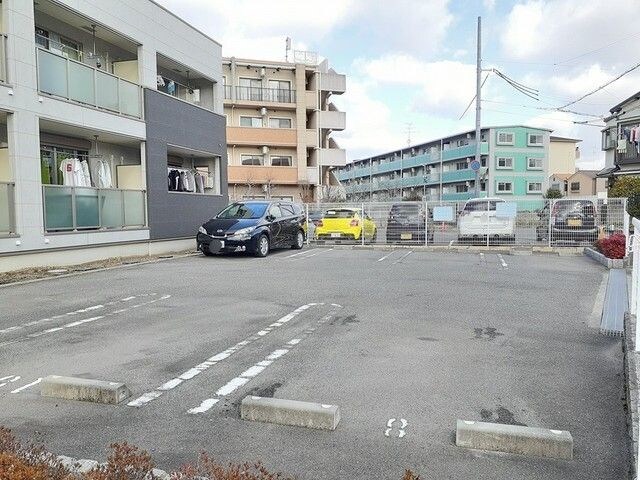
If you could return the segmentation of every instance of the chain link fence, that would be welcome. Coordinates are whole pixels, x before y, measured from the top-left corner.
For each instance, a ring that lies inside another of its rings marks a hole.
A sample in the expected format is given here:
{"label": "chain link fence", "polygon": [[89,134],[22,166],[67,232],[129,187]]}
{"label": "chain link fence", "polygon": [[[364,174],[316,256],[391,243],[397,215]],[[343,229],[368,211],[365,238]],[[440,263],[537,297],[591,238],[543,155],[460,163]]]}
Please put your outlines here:
{"label": "chain link fence", "polygon": [[615,233],[622,233],[628,236],[629,220],[626,210],[626,199],[591,197],[510,201],[496,198],[483,198],[452,202],[440,201],[367,202],[306,204],[305,208],[307,219],[307,242],[321,244],[404,245],[459,245],[584,246]]}

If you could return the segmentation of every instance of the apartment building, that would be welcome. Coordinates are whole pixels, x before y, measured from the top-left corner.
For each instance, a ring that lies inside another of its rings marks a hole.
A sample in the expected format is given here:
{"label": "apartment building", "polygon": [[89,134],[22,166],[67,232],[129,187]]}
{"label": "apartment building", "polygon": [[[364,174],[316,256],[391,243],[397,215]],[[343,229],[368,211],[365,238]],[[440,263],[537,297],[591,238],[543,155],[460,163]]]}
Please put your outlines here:
{"label": "apartment building", "polygon": [[583,140],[571,138],[552,135],[550,137],[549,164],[549,175],[560,174],[566,174],[570,175],[576,172],[576,162],[580,157],[580,150],[578,144]]}
{"label": "apartment building", "polygon": [[602,131],[602,148],[605,152],[605,167],[597,173],[599,177],[608,179],[610,183],[614,181],[616,177],[626,175],[640,175],[640,93],[639,91],[610,109],[610,116],[604,119],[606,126]]}
{"label": "apartment building", "polygon": [[111,0],[108,4],[101,0],[2,0],[0,11],[0,251],[2,269],[47,263],[54,264],[193,246],[193,235],[201,222],[227,203],[226,151],[220,45],[151,0]]}
{"label": "apartment building", "polygon": [[340,186],[333,170],[346,164],[346,154],[331,136],[332,132],[344,130],[346,125],[345,113],[338,110],[331,100],[333,96],[343,94],[346,89],[346,77],[329,68],[326,60],[319,63],[316,55],[293,52],[295,61],[290,63],[234,58],[223,58],[224,112],[227,122],[227,147],[229,194],[232,199],[255,198],[278,198],[302,201],[310,201],[332,195],[332,191]]}
{"label": "apartment building", "polygon": [[[475,131],[469,131],[352,162],[339,170],[338,177],[345,189],[349,200],[390,200],[411,199],[444,200],[465,200],[474,197],[476,172],[470,168],[476,152]],[[479,170],[480,196],[496,196],[519,200],[533,200],[542,197],[548,186],[550,130],[518,125],[512,126],[490,127],[481,129],[481,165]]]}

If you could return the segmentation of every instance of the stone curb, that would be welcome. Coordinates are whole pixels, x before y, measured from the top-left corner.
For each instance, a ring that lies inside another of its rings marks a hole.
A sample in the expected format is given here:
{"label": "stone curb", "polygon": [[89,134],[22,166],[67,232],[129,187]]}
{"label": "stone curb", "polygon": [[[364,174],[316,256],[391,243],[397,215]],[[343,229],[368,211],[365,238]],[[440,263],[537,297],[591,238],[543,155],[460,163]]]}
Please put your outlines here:
{"label": "stone curb", "polygon": [[524,247],[520,246],[516,247],[492,246],[454,245],[450,246],[446,245],[360,245],[355,244],[349,245],[333,244],[318,245],[316,246],[325,248],[330,247],[336,250],[373,250],[380,251],[407,250],[431,252],[481,252],[500,253],[510,255],[530,255],[540,253],[549,254],[553,254],[561,256],[578,256],[583,255],[584,247],[558,247],[538,246]]}
{"label": "stone curb", "polygon": [[635,352],[635,341],[636,319],[627,312],[624,319],[624,338],[622,344],[624,359],[623,371],[626,408],[627,432],[632,463],[630,467],[632,473],[629,478],[635,478],[637,461],[639,426],[639,394],[640,354]]}
{"label": "stone curb", "polygon": [[594,260],[600,263],[604,266],[610,269],[615,268],[625,268],[628,264],[628,258],[624,259],[611,259],[594,249],[590,247],[585,247],[584,254]]}
{"label": "stone curb", "polygon": [[42,379],[40,392],[42,396],[60,398],[70,400],[84,401],[107,404],[117,404],[129,397],[131,393],[127,386],[123,383],[63,376],[52,375]]}
{"label": "stone curb", "polygon": [[[70,470],[73,473],[87,473],[97,467],[106,464],[102,463],[102,464],[94,460],[86,459],[77,459],[69,456],[59,455],[57,458],[63,466]],[[165,471],[160,469],[154,468],[151,473],[157,480],[170,480],[171,476]],[[151,478],[149,475],[147,478]]]}
{"label": "stone curb", "polygon": [[255,396],[246,396],[241,403],[241,418],[247,420],[311,428],[316,429],[335,430],[340,420],[339,406],[274,398],[267,398]]}
{"label": "stone curb", "polygon": [[497,451],[532,456],[554,458],[569,460],[573,459],[573,439],[569,431],[543,429],[523,426],[461,420],[457,420],[456,429],[456,446],[480,450]]}

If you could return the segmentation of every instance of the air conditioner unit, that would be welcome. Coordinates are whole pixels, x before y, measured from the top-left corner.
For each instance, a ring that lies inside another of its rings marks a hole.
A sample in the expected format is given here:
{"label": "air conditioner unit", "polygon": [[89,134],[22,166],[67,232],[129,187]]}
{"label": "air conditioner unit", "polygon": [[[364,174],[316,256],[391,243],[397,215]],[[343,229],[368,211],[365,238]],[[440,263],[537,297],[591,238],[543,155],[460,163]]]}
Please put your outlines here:
{"label": "air conditioner unit", "polygon": [[267,154],[269,151],[269,147],[267,146],[263,146],[262,148],[262,152],[263,154]]}
{"label": "air conditioner unit", "polygon": [[262,76],[263,78],[266,74],[266,70],[265,67],[262,67],[260,71],[261,78]]}
{"label": "air conditioner unit", "polygon": [[260,111],[261,115],[263,116],[267,115],[267,111],[266,107],[262,107]]}

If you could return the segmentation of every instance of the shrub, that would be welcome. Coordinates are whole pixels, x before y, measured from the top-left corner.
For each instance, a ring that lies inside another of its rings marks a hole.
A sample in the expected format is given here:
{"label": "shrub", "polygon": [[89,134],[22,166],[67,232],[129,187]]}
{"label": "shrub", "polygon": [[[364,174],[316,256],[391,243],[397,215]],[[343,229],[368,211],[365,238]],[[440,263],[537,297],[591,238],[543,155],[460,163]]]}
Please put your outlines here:
{"label": "shrub", "polygon": [[560,190],[553,188],[549,188],[546,193],[545,192],[544,198],[549,199],[558,199],[563,197],[563,196]]}
{"label": "shrub", "polygon": [[624,234],[617,233],[605,238],[598,240],[595,245],[598,250],[599,251],[608,258],[615,259],[623,259],[626,254],[626,239]]}
{"label": "shrub", "polygon": [[608,195],[611,197],[628,197],[627,212],[633,217],[640,218],[640,177],[630,176],[616,178],[614,185],[609,190]]}

